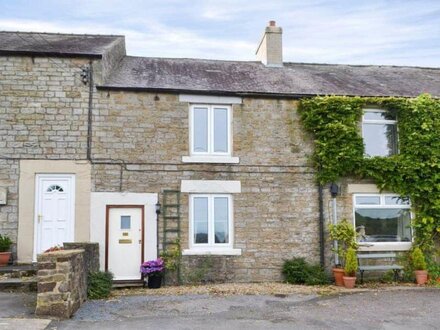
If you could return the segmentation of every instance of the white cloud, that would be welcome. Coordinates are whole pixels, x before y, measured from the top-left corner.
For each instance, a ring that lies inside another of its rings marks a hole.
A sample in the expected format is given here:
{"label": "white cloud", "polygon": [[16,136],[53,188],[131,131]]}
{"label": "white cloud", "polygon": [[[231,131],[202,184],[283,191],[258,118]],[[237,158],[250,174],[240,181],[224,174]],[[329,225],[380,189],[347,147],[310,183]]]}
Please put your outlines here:
{"label": "white cloud", "polygon": [[82,33],[121,34],[125,35],[129,55],[152,56],[210,58],[232,60],[254,60],[254,54],[261,34],[268,20],[275,19],[283,28],[284,57],[286,61],[368,64],[386,64],[440,66],[440,1],[430,1],[417,4],[407,1],[372,1],[361,3],[347,1],[275,1],[271,2],[235,0],[213,1],[194,0],[190,3],[177,1],[148,1],[136,0],[127,5],[126,1],[119,0],[93,1],[79,0],[64,10],[70,14],[48,16],[43,19],[41,13],[37,12],[32,19],[23,19],[19,13],[10,13],[7,18],[0,14],[0,29],[9,30]]}

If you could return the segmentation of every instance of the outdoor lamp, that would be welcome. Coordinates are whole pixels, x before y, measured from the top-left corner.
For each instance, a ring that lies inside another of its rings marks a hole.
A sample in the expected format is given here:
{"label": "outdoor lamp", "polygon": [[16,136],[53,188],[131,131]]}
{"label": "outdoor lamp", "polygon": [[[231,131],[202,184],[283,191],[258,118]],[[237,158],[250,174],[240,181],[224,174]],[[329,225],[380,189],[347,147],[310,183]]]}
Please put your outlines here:
{"label": "outdoor lamp", "polygon": [[332,183],[330,186],[330,190],[331,196],[332,198],[336,198],[339,192],[339,188],[337,184],[336,183]]}
{"label": "outdoor lamp", "polygon": [[155,210],[157,215],[159,215],[161,212],[161,206],[160,202],[157,202],[155,205]]}

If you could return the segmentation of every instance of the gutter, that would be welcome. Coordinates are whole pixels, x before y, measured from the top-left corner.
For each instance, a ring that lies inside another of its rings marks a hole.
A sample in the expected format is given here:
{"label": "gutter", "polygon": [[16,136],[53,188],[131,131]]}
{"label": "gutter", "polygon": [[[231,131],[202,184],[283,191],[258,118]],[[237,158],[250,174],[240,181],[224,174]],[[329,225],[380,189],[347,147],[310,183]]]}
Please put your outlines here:
{"label": "gutter", "polygon": [[79,53],[57,52],[26,51],[14,50],[0,50],[0,56],[19,56],[42,57],[53,57],[76,58],[93,58],[100,59],[102,58],[102,54]]}
{"label": "gutter", "polygon": [[[388,98],[393,97],[398,98],[409,99],[416,98],[419,94],[411,96],[407,95],[367,95],[345,94],[321,94],[299,93],[278,93],[264,92],[242,91],[238,92],[221,90],[200,90],[181,88],[167,88],[145,87],[120,86],[99,85],[101,86],[96,86],[97,90],[108,91],[125,91],[140,92],[163,93],[185,94],[198,95],[232,96],[241,97],[267,98],[284,99],[299,99],[317,97],[333,96],[348,97],[371,98]],[[433,98],[438,99],[440,96],[431,95]]]}

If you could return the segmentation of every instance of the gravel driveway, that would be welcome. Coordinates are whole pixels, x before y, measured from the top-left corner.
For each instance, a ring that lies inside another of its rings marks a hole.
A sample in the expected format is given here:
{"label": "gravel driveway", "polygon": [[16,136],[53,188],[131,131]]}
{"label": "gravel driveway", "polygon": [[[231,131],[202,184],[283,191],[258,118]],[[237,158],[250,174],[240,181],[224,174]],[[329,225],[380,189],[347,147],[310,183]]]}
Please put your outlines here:
{"label": "gravel driveway", "polygon": [[298,294],[283,296],[261,295],[257,296],[247,295],[220,296],[212,295],[150,296],[126,296],[107,301],[88,301],[71,320],[51,323],[48,329],[204,329],[293,329],[327,329],[331,328],[352,329],[440,329],[440,289],[404,288],[396,290],[382,290],[325,296]]}

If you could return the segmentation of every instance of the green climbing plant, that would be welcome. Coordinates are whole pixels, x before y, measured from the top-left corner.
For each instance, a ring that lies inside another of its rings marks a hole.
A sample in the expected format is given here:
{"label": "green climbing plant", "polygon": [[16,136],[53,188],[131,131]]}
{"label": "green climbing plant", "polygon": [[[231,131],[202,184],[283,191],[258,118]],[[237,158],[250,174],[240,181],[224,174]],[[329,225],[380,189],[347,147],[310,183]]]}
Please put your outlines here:
{"label": "green climbing plant", "polygon": [[[301,100],[299,109],[305,128],[314,135],[315,149],[312,160],[318,171],[317,179],[322,184],[330,183],[344,177],[368,178],[374,180],[379,188],[393,191],[398,194],[410,198],[415,216],[412,225],[416,232],[416,243],[424,251],[433,250],[435,238],[440,234],[440,100],[424,94],[416,98],[397,98],[322,96]],[[398,120],[399,142],[399,153],[388,157],[365,157],[360,127],[363,109],[368,106],[376,106],[394,113]]]}

